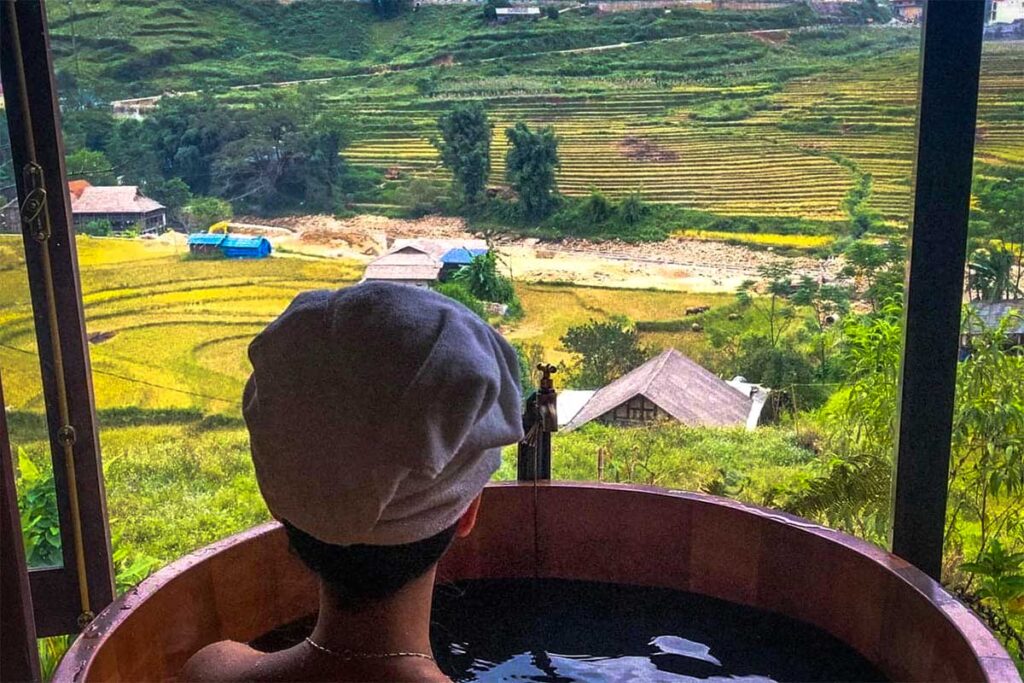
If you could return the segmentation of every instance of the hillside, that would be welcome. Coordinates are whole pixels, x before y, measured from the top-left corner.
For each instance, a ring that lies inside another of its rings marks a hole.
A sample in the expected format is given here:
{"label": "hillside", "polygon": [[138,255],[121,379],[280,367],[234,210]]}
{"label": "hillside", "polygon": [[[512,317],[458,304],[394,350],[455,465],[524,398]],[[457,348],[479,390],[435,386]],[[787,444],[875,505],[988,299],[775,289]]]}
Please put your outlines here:
{"label": "hillside", "polygon": [[[659,214],[656,234],[696,228],[715,231],[845,234],[857,220],[876,232],[902,231],[909,217],[919,35],[916,27],[828,26],[805,5],[782,5],[774,10],[738,11],[681,8],[606,13],[572,10],[552,19],[498,24],[485,21],[480,6],[428,5],[387,20],[377,17],[369,5],[329,0],[223,0],[200,2],[84,0],[73,4],[54,3],[49,7],[59,75],[67,102],[121,99],[170,91],[214,90],[228,105],[248,107],[264,90],[225,88],[288,81],[314,110],[345,124],[351,141],[343,155],[363,180],[346,202],[355,211],[400,213],[408,208],[411,181],[422,179],[418,194],[443,211],[449,178],[433,144],[438,116],[458,101],[483,100],[493,125],[491,184],[504,183],[505,128],[518,121],[553,126],[560,139],[559,191],[568,196],[583,196],[595,189],[614,199],[637,190],[645,200],[691,212]],[[979,160],[991,165],[1024,165],[1024,43],[988,43],[985,52],[978,138]],[[540,236],[567,234],[558,221],[542,226]]]}
{"label": "hillside", "polygon": [[605,17],[567,13],[562,21],[497,26],[483,20],[480,6],[426,6],[387,20],[378,18],[368,4],[322,0],[283,3],[276,0],[224,0],[184,3],[168,0],[80,0],[74,3],[50,3],[48,12],[55,55],[65,78],[74,78],[90,95],[106,100],[157,94],[166,90],[186,90],[363,73],[373,66],[426,64],[436,59],[450,57],[459,61],[518,55],[615,43],[713,33],[800,26],[814,21],[814,14],[800,5],[764,12],[709,12],[686,10],[628,13]]}

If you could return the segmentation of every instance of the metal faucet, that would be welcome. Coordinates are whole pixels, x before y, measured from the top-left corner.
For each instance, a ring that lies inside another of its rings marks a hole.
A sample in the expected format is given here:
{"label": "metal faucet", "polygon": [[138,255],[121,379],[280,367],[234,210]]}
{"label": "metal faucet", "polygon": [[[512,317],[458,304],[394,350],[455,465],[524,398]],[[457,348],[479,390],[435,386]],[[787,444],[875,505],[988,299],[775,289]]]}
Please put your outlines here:
{"label": "metal faucet", "polygon": [[523,419],[524,439],[518,444],[517,477],[519,481],[549,480],[551,476],[551,434],[558,430],[557,407],[557,393],[554,388],[552,376],[557,370],[555,366],[548,364],[539,364],[536,369],[541,372],[540,387],[527,398]]}

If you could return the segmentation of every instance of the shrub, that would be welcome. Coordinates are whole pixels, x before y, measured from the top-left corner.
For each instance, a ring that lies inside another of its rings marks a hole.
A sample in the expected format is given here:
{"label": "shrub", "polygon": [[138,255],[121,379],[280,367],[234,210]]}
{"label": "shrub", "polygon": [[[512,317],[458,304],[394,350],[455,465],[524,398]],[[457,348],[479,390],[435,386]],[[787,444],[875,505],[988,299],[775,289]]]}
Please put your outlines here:
{"label": "shrub", "polygon": [[648,208],[642,201],[639,190],[636,190],[632,192],[619,203],[618,210],[619,219],[626,225],[633,226],[641,222],[648,212]]}
{"label": "shrub", "polygon": [[405,192],[401,195],[401,200],[410,215],[417,218],[436,212],[440,208],[440,204],[444,197],[444,191],[430,180],[418,178],[411,181],[408,185]]}
{"label": "shrub", "polygon": [[86,235],[95,236],[108,236],[112,234],[112,227],[110,221],[103,219],[99,220],[93,220],[88,222],[79,228],[79,232]]}
{"label": "shrub", "polygon": [[457,282],[448,282],[435,285],[434,290],[443,295],[463,305],[481,318],[486,319],[486,313],[483,303],[470,292],[468,288],[461,283]]}
{"label": "shrub", "polygon": [[55,486],[52,471],[45,472],[35,465],[24,450],[18,448],[18,479],[16,488],[20,493],[18,501],[22,527],[24,534],[26,558],[29,566],[36,567],[60,565],[62,559],[60,531]]}
{"label": "shrub", "polygon": [[586,223],[593,224],[605,223],[613,214],[613,208],[611,204],[598,189],[592,187],[591,194],[583,202],[580,206],[579,211],[581,219]]}
{"label": "shrub", "polygon": [[548,19],[555,20],[559,20],[560,14],[558,8],[554,6],[549,6],[545,9],[545,13]]}

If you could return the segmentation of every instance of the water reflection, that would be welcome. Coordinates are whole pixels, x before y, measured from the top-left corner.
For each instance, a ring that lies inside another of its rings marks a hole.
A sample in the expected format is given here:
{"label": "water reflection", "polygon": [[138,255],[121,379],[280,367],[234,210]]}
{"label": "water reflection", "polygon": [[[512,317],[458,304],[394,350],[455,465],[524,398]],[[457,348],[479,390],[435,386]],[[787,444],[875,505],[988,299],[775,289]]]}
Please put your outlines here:
{"label": "water reflection", "polygon": [[798,681],[863,681],[884,680],[879,672],[852,649],[818,629],[784,617],[704,597],[667,590],[592,583],[547,580],[539,581],[490,580],[467,582],[439,588],[435,601],[434,650],[442,669],[456,681],[728,681],[737,682]]}

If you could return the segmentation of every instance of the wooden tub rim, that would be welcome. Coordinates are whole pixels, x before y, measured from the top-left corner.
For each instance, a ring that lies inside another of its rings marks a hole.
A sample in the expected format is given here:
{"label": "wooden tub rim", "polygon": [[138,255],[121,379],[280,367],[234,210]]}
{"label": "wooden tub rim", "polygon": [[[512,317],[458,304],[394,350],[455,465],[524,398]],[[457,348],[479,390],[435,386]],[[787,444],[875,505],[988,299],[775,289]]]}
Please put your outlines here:
{"label": "wooden tub rim", "polygon": [[[568,481],[520,482],[489,482],[488,489],[541,487],[556,490],[597,490],[609,493],[637,493],[687,501],[697,505],[737,511],[757,517],[769,524],[775,524],[823,538],[877,565],[927,601],[933,610],[950,624],[969,647],[988,681],[1021,681],[1020,675],[1007,680],[1008,671],[1016,673],[1015,663],[986,625],[938,582],[901,558],[868,542],[791,514],[708,494],[642,485]],[[100,613],[77,637],[59,664],[51,680],[77,682],[87,678],[94,653],[103,648],[120,626],[133,612],[174,579],[232,547],[253,542],[280,531],[281,524],[271,520],[212,543],[171,562],[119,597]],[[952,603],[963,609],[943,609]]]}

